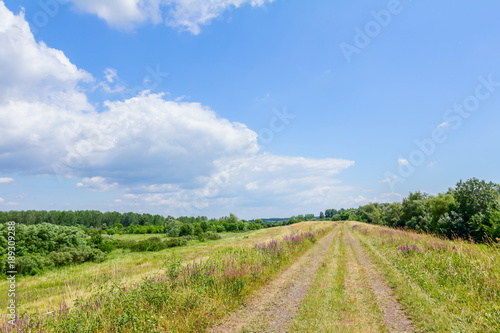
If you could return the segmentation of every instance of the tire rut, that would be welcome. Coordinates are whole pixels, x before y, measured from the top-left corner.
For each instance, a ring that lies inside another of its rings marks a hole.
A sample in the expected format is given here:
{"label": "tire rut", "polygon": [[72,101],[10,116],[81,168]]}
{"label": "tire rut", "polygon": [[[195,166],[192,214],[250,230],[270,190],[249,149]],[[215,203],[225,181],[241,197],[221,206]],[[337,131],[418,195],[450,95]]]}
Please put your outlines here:
{"label": "tire rut", "polygon": [[357,240],[352,234],[348,227],[346,228],[349,242],[355,253],[358,260],[363,267],[365,274],[368,278],[368,282],[376,297],[379,308],[383,311],[384,323],[387,328],[390,332],[413,332],[415,331],[411,321],[407,316],[404,310],[395,297],[391,289],[387,284],[385,278],[381,275],[371,259],[368,256]]}

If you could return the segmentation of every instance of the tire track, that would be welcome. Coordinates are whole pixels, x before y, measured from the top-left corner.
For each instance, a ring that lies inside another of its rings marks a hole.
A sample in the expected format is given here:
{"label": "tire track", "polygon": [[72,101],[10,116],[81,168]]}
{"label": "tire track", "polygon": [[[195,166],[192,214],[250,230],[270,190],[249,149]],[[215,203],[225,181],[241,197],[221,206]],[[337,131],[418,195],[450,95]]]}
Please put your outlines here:
{"label": "tire track", "polygon": [[383,311],[384,323],[387,328],[390,332],[414,332],[414,328],[411,321],[406,315],[404,310],[395,297],[391,289],[387,284],[385,280],[379,272],[374,264],[359,243],[359,242],[352,234],[349,228],[345,228],[348,230],[347,235],[351,246],[354,250],[357,259],[361,264],[365,273],[368,278],[367,280],[377,299],[377,303],[380,309]]}

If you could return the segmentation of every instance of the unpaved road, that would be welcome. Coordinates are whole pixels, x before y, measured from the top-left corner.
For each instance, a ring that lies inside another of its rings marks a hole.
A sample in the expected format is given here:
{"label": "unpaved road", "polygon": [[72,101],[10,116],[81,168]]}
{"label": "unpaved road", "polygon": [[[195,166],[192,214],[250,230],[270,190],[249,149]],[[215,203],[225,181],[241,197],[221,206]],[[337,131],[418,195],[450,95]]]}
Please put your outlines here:
{"label": "unpaved road", "polygon": [[[211,328],[208,332],[288,332],[295,329],[291,325],[299,310],[306,295],[314,290],[311,286],[321,264],[331,259],[328,250],[333,245],[332,240],[338,237],[346,250],[344,255],[333,260],[344,260],[345,278],[343,285],[347,299],[353,306],[347,315],[343,309],[337,317],[329,311],[321,314],[319,320],[330,321],[335,317],[339,318],[331,327],[337,327],[332,331],[356,332],[360,329],[364,332],[413,332],[414,328],[403,308],[398,302],[391,289],[357,238],[345,224],[341,224],[310,249],[286,270],[259,290],[247,300],[246,304],[228,315],[219,326]],[[314,332],[315,330],[307,326],[297,331]],[[330,287],[338,288],[332,280]],[[312,307],[309,311],[316,310]]]}
{"label": "unpaved road", "polygon": [[376,297],[378,307],[383,311],[383,322],[388,330],[391,332],[413,332],[414,330],[411,321],[406,315],[402,307],[395,297],[393,292],[372,261],[348,228],[347,228],[347,237],[351,247],[354,251],[357,260],[362,266],[364,273],[367,278],[366,280]]}
{"label": "unpaved road", "polygon": [[239,309],[226,318],[223,324],[210,330],[212,332],[288,332],[288,326],[297,313],[302,299],[306,295],[318,269],[323,257],[339,227],[338,226],[304,254],[293,264],[286,270],[268,284],[262,288],[246,302],[246,306]]}

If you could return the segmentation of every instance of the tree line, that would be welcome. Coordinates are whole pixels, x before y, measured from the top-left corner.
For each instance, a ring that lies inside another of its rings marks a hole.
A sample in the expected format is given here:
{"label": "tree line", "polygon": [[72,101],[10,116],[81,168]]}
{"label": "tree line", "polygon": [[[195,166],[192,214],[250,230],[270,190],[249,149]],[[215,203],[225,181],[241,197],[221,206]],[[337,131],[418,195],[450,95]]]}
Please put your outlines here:
{"label": "tree line", "polygon": [[452,238],[457,237],[465,239],[471,239],[477,242],[493,240],[500,241],[500,184],[472,178],[466,181],[459,181],[454,188],[449,188],[447,192],[432,196],[419,191],[410,194],[400,203],[371,203],[358,208],[338,211],[333,210],[332,220],[352,220],[395,227],[399,227],[425,231]]}

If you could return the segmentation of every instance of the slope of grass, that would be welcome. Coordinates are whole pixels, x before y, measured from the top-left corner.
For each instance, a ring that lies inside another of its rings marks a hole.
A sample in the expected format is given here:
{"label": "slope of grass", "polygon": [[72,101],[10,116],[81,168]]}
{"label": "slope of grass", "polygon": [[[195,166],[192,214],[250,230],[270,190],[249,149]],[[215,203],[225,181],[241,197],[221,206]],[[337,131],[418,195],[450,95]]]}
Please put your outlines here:
{"label": "slope of grass", "polygon": [[315,242],[315,237],[324,235],[329,229],[321,229],[314,232],[303,232],[251,246],[226,247],[217,249],[209,254],[208,258],[183,266],[181,258],[171,257],[166,264],[166,269],[158,274],[152,275],[131,286],[113,282],[91,296],[77,301],[73,309],[69,309],[63,304],[55,315],[42,319],[39,314],[21,317],[16,322],[24,329],[32,326],[45,332],[132,332],[201,331],[240,303],[243,298],[254,289],[266,281],[308,248]]}
{"label": "slope of grass", "polygon": [[406,306],[408,313],[419,330],[427,332],[500,332],[500,327],[500,255],[498,244],[487,245],[470,243],[458,240],[452,241],[425,234],[370,225],[356,222],[351,224],[365,247],[392,284],[402,304]]}
{"label": "slope of grass", "polygon": [[[191,241],[187,247],[167,249],[159,252],[139,252],[133,253],[119,249],[111,252],[103,263],[87,263],[59,268],[34,276],[17,276],[17,305],[20,313],[37,311],[44,312],[58,308],[64,299],[67,305],[71,307],[74,299],[88,296],[95,292],[98,286],[106,281],[113,281],[128,285],[139,281],[146,276],[157,273],[163,266],[166,258],[174,254],[184,262],[207,257],[209,253],[221,247],[234,246],[252,246],[256,243],[274,238],[279,239],[293,232],[299,232],[313,230],[326,226],[329,222],[304,222],[285,227],[279,227],[239,233],[224,233],[222,239],[214,241],[203,242]],[[0,297],[0,314],[6,314],[8,297]],[[7,295],[8,289],[8,283],[3,278],[0,282],[0,295]],[[143,239],[145,235],[124,235],[119,237],[135,240]]]}

